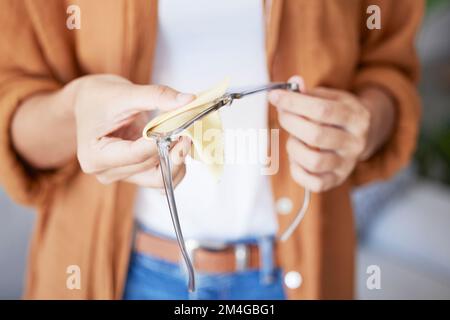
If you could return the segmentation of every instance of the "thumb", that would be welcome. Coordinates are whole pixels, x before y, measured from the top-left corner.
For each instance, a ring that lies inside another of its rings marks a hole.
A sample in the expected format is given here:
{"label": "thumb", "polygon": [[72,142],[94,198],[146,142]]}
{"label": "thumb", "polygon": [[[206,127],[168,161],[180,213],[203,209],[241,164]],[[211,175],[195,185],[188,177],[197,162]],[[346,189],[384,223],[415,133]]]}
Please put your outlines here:
{"label": "thumb", "polygon": [[195,95],[186,93],[179,92],[167,86],[159,85],[137,85],[133,84],[129,89],[129,99],[127,105],[129,111],[130,109],[138,111],[161,110],[166,111],[180,107],[181,107],[195,99]]}

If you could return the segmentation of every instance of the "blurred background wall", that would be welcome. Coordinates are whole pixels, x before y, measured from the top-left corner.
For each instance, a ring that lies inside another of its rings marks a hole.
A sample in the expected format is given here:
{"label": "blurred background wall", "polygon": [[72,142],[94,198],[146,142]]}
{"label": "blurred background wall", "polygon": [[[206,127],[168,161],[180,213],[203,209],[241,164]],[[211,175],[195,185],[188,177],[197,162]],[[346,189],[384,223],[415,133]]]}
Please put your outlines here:
{"label": "blurred background wall", "polygon": [[[417,43],[422,66],[422,74],[420,89],[423,105],[423,117],[419,144],[412,165],[390,181],[373,185],[354,191],[354,202],[359,238],[357,285],[358,297],[362,299],[394,298],[415,299],[450,299],[450,133],[450,38],[448,33],[450,29],[450,0],[432,0],[427,2],[427,13]],[[379,265],[381,272],[381,290],[368,290],[366,286],[367,270],[368,265]]]}
{"label": "blurred background wall", "polygon": [[[430,0],[427,6],[427,13],[420,35],[417,40],[423,70],[420,88],[423,101],[423,117],[421,135],[417,152],[412,165],[389,182],[378,183],[354,191],[355,218],[357,222],[359,239],[356,290],[358,299],[450,299],[450,36],[450,0]],[[34,222],[34,213],[29,209],[15,205],[0,188],[0,299],[15,299],[21,296],[29,240]],[[381,290],[369,290],[366,285],[366,281],[369,276],[366,272],[370,265],[379,266],[381,271]]]}

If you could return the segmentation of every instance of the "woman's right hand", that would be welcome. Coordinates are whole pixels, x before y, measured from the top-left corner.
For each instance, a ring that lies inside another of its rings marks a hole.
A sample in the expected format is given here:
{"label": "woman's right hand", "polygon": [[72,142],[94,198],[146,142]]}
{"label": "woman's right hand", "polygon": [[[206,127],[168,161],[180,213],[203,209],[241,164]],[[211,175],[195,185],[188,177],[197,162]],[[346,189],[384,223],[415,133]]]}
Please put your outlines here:
{"label": "woman's right hand", "polygon": [[[155,142],[142,138],[142,130],[148,119],[147,115],[149,111],[157,110],[166,111],[183,106],[194,99],[194,95],[180,93],[168,87],[156,85],[136,85],[121,77],[112,75],[94,75],[81,78],[74,82],[75,90],[74,112],[76,123],[77,147],[77,156],[83,172],[94,175],[102,183],[107,184],[122,180],[145,187],[158,188],[163,188],[162,176],[159,170],[159,159]],[[183,138],[172,146],[170,153],[173,165],[172,176],[175,185],[181,181],[185,174],[184,159],[191,147],[191,143],[187,138]]]}

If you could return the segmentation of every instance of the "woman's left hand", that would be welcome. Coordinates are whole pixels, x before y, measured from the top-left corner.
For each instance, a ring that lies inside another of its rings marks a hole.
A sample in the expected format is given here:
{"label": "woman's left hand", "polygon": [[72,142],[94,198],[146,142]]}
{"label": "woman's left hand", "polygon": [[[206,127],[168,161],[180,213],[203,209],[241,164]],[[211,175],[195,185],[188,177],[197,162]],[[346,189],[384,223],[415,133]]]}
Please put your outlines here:
{"label": "woman's left hand", "polygon": [[[296,182],[314,192],[326,191],[343,183],[353,170],[358,161],[366,159],[373,150],[372,144],[369,140],[371,125],[371,108],[363,104],[362,99],[348,92],[320,87],[305,92],[299,93],[279,90],[269,93],[269,101],[278,109],[280,126],[290,133],[287,145],[287,150],[290,161],[291,175]],[[296,77],[301,86],[301,79]]]}

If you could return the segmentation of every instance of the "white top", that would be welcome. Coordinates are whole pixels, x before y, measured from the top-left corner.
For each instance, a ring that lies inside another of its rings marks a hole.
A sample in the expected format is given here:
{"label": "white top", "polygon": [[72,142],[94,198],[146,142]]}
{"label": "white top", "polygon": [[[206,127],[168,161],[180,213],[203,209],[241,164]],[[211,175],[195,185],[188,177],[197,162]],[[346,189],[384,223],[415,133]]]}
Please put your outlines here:
{"label": "white top", "polygon": [[[267,98],[264,93],[235,101],[231,107],[220,109],[225,135],[225,162],[223,176],[219,182],[215,181],[205,164],[187,157],[187,172],[183,181],[176,187],[175,194],[181,223],[186,239],[231,241],[244,238],[276,234],[277,225],[268,175],[262,175],[263,159],[268,156],[267,145]],[[166,84],[182,92],[196,92],[207,89],[229,76],[233,87],[252,86],[266,83],[268,79],[265,56],[263,0],[233,0],[221,1],[201,0],[191,1],[188,6],[184,0],[166,0],[159,2],[159,31],[152,83]],[[165,196],[158,190],[140,188],[135,209],[136,218],[143,226],[167,236],[175,236]]]}

